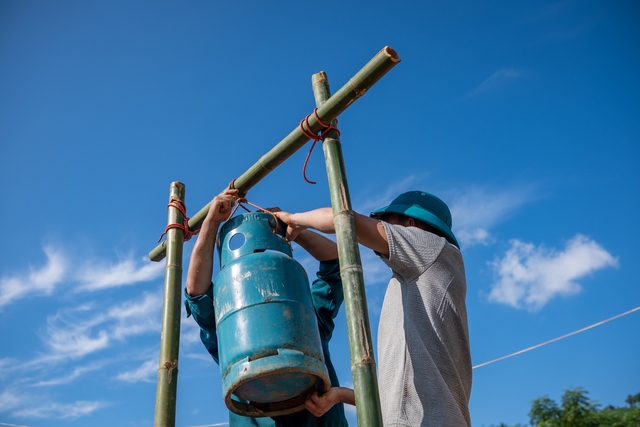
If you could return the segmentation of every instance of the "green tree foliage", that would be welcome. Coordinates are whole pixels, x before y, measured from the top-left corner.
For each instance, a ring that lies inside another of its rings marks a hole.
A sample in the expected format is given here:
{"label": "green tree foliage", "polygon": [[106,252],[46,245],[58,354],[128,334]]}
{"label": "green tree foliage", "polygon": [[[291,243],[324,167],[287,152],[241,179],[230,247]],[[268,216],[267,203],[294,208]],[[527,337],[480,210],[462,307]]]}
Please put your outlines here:
{"label": "green tree foliage", "polygon": [[635,395],[628,395],[627,399],[624,401],[630,406],[628,407],[633,408],[637,406],[640,402],[640,393],[639,393]]}
{"label": "green tree foliage", "polygon": [[640,393],[633,395],[629,395],[625,401],[630,407],[617,408],[610,405],[602,410],[597,409],[601,406],[588,397],[588,393],[583,387],[566,390],[562,396],[560,406],[546,395],[533,401],[529,416],[531,425],[537,427],[640,427]]}
{"label": "green tree foliage", "polygon": [[587,397],[588,392],[581,387],[570,390],[566,390],[562,397],[562,409],[561,411],[563,424],[560,424],[564,427],[598,427],[598,424],[594,416],[597,412],[597,404]]}
{"label": "green tree foliage", "polygon": [[542,427],[547,427],[556,426],[555,422],[561,418],[561,410],[556,403],[556,402],[546,396],[533,400],[532,407],[529,413],[530,421],[532,425]]}

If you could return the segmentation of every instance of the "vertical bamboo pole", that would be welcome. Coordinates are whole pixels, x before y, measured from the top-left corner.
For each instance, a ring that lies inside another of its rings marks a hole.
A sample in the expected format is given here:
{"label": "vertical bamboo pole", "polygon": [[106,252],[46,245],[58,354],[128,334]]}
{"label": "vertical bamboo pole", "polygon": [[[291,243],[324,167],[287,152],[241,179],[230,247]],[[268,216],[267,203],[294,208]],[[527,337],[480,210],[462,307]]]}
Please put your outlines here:
{"label": "vertical bamboo pole", "polygon": [[[166,260],[162,324],[160,344],[160,351],[154,423],[154,427],[175,427],[179,343],[180,337],[180,322],[182,275],[183,229],[173,228],[167,231]],[[170,200],[177,199],[184,202],[185,196],[185,188],[183,183],[173,182],[170,187]],[[184,220],[182,213],[174,207],[168,207],[168,224],[182,224]]]}
{"label": "vertical bamboo pole", "polygon": [[[336,131],[331,130],[323,137],[323,147],[330,190],[343,285],[351,359],[351,365],[355,395],[358,425],[362,427],[382,427],[382,420],[374,354],[373,349],[364,284],[363,274],[346,174],[339,136]],[[312,76],[313,90],[317,108],[331,97],[327,76],[323,71]]]}

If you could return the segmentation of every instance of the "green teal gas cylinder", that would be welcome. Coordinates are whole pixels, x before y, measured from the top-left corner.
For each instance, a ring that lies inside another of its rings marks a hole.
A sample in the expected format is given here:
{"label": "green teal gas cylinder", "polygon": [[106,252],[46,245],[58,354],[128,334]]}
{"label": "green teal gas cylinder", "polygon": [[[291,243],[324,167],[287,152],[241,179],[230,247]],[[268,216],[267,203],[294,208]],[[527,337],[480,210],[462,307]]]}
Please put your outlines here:
{"label": "green teal gas cylinder", "polygon": [[331,384],[325,364],[315,311],[312,304],[308,278],[302,266],[293,259],[290,244],[275,232],[276,222],[273,216],[267,213],[255,212],[237,216],[225,223],[219,233],[217,242],[221,268],[214,282],[214,304],[219,352],[219,362],[223,383],[223,393],[226,406],[237,414],[254,417],[284,415],[304,409],[304,399],[312,390],[327,391]]}

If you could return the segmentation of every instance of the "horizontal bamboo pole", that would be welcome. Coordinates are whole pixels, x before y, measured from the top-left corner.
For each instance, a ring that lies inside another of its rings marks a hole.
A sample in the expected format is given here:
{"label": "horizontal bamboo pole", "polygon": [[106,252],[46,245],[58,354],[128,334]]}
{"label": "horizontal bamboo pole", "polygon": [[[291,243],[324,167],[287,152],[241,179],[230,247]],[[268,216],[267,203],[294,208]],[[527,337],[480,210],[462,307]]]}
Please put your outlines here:
{"label": "horizontal bamboo pole", "polygon": [[[330,123],[355,101],[362,96],[381,78],[401,60],[395,51],[388,46],[385,47],[373,58],[340,89],[323,104],[316,112],[323,123]],[[245,172],[235,180],[234,185],[242,194],[246,192],[309,141],[298,125],[294,130],[263,156]],[[210,202],[189,219],[189,229],[197,230],[206,216],[210,205]],[[153,261],[160,261],[165,258],[166,244],[166,239],[149,253],[149,258]],[[312,113],[308,122],[313,133],[321,132],[322,128]]]}

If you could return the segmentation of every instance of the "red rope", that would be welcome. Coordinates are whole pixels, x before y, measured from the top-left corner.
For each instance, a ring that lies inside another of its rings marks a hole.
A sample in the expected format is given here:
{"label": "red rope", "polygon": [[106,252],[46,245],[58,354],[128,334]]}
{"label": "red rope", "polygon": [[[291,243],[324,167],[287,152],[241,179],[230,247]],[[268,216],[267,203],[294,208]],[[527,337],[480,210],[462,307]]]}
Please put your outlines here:
{"label": "red rope", "polygon": [[191,239],[192,236],[198,234],[200,230],[190,230],[188,224],[189,219],[186,214],[186,207],[183,201],[177,198],[172,197],[166,208],[172,207],[178,209],[181,213],[183,217],[183,224],[176,223],[167,225],[166,229],[161,235],[158,240],[158,243],[166,233],[171,229],[181,229],[183,232],[183,241],[187,241]]}
{"label": "red rope", "polygon": [[[314,108],[313,114],[319,124],[323,127],[323,131],[319,134],[315,134],[311,131],[311,127],[309,123],[310,114],[300,121],[300,128],[303,134],[309,138],[313,140],[313,142],[307,155],[303,167],[303,177],[305,181],[311,184],[316,184],[316,182],[310,181],[306,176],[306,170],[309,159],[312,152],[317,142],[323,139],[326,133],[331,130],[335,130],[340,137],[340,132],[338,128],[333,125],[333,122],[328,125],[321,121],[317,113],[317,108]],[[335,119],[336,126],[338,122],[338,119]]]}

